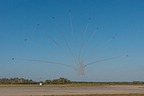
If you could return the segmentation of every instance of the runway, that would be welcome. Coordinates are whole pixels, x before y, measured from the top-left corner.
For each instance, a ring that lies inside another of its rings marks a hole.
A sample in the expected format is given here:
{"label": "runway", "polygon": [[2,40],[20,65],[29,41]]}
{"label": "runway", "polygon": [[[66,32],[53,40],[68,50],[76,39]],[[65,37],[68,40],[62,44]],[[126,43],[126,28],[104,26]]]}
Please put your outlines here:
{"label": "runway", "polygon": [[0,96],[35,96],[52,95],[63,95],[80,94],[144,94],[144,86],[135,86],[129,85],[131,86],[79,86],[71,87],[61,86],[57,87],[51,86],[45,86],[29,87],[0,87]]}

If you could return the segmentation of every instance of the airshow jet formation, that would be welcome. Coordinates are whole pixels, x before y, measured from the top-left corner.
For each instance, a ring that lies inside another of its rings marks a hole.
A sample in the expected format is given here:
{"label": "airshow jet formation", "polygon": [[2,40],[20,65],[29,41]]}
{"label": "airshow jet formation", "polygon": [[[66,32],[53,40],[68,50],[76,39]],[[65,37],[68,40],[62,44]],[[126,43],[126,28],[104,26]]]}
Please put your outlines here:
{"label": "airshow jet formation", "polygon": [[[99,31],[100,28],[98,27],[96,27],[94,31],[90,33],[90,35],[87,40],[86,38],[87,34],[87,30],[89,26],[89,23],[87,23],[85,29],[82,34],[81,39],[80,46],[78,50],[79,50],[79,53],[78,54],[74,54],[73,50],[72,49],[72,45],[70,45],[70,44],[66,38],[64,33],[62,32],[59,32],[60,35],[64,42],[63,42],[65,45],[71,56],[72,57],[75,64],[76,65],[72,65],[59,62],[52,61],[42,60],[25,59],[23,60],[27,61],[38,62],[51,64],[60,65],[71,68],[76,71],[78,75],[85,75],[85,69],[86,67],[94,64],[98,64],[98,63],[106,61],[115,59],[121,57],[121,56],[114,57],[102,59],[87,63],[84,61],[86,60],[85,56],[85,52],[86,50],[90,45],[91,40],[95,34],[96,31]],[[75,38],[75,33],[73,27],[72,17],[71,14],[71,10],[69,10],[69,21],[71,30],[71,34],[73,41],[74,41],[76,37]],[[57,30],[58,29],[60,31],[59,28],[59,26],[56,21],[55,17],[52,17],[52,20]],[[104,47],[108,45],[111,41],[115,39],[115,36],[111,36],[113,37],[105,43],[102,47]],[[56,45],[58,45],[57,41],[49,36],[49,40],[50,38],[52,42]],[[29,40],[26,37],[24,40],[25,42]],[[41,26],[39,25],[41,24],[37,24],[37,27]],[[92,18],[87,19],[90,21],[91,19]],[[12,58],[12,60],[15,60],[15,58]],[[125,56],[128,57],[128,55]],[[75,44],[74,46],[76,46]],[[77,55],[79,56],[76,56]]]}

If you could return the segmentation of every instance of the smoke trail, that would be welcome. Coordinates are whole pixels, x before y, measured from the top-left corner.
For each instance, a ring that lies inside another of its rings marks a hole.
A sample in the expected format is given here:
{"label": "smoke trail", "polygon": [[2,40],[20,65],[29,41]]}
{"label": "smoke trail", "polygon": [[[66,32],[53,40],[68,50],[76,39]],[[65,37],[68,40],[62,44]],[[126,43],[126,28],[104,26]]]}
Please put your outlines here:
{"label": "smoke trail", "polygon": [[75,63],[76,62],[76,58],[72,51],[71,47],[69,46],[68,42],[65,37],[62,31],[60,31],[60,29],[57,24],[54,17],[51,18],[53,19],[55,26],[56,24],[56,27],[61,34],[60,34],[63,39],[65,43],[67,48],[68,48],[69,52],[74,59]]}
{"label": "smoke trail", "polygon": [[85,75],[85,66],[83,60],[80,60],[79,62],[78,71],[78,75]]}
{"label": "smoke trail", "polygon": [[[92,51],[88,53],[88,56],[92,56],[92,55],[96,53],[94,52],[97,52],[105,48],[105,46],[106,48],[108,44],[111,44],[109,43],[115,39],[114,35],[113,37],[108,40],[105,40],[107,41],[99,46],[98,47],[97,49],[99,50],[93,51],[95,50],[90,50]],[[84,58],[86,58],[87,55],[86,54]]]}
{"label": "smoke trail", "polygon": [[81,45],[80,43],[81,46],[80,47],[79,59],[81,59],[82,55],[81,57],[82,53],[85,40],[86,34],[89,24],[87,23],[84,31],[82,35]]}
{"label": "smoke trail", "polygon": [[43,60],[38,60],[26,59],[22,59],[26,61],[39,62],[51,64],[62,65],[67,67],[72,68],[76,70],[77,69],[73,66],[66,64],[58,62],[49,61]]}
{"label": "smoke trail", "polygon": [[96,30],[92,32],[91,31],[90,38],[89,36],[88,40],[85,45],[83,49],[82,58],[84,57],[86,50],[88,47],[92,38],[97,30]]}
{"label": "smoke trail", "polygon": [[73,42],[74,42],[74,46],[76,47],[75,40],[75,36],[73,26],[72,18],[71,14],[71,10],[69,10],[69,18],[71,30]]}
{"label": "smoke trail", "polygon": [[88,63],[83,67],[86,67],[90,65],[97,64],[98,62],[102,62],[111,60],[119,58],[125,56],[123,57],[128,57],[128,55],[122,55],[124,56],[119,56],[115,57],[107,58],[99,60],[92,62]]}

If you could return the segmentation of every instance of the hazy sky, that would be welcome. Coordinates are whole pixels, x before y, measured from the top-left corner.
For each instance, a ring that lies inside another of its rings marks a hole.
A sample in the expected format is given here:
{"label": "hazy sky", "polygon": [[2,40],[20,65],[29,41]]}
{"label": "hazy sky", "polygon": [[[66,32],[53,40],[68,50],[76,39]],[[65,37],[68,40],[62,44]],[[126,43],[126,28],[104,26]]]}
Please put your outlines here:
{"label": "hazy sky", "polygon": [[[144,14],[144,0],[0,0],[0,78],[21,77],[36,80],[40,80],[53,79],[63,77],[73,80],[96,81],[127,81],[144,80]],[[89,63],[97,61],[102,60],[101,62],[96,62],[95,64],[85,67],[85,76],[78,76],[76,69],[80,69],[78,66],[80,65],[79,60],[83,61],[84,66]],[[53,62],[61,63],[64,65],[58,64],[54,64]],[[43,62],[45,61],[50,61],[49,62]]]}

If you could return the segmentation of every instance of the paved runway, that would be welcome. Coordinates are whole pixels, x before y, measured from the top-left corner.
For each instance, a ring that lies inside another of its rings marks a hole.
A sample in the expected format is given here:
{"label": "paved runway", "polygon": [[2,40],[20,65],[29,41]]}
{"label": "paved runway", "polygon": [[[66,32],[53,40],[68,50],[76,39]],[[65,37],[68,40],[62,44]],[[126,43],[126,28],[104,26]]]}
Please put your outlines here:
{"label": "paved runway", "polygon": [[43,86],[41,87],[0,87],[0,96],[34,96],[51,95],[59,95],[66,94],[64,95],[77,94],[129,94],[133,93],[138,94],[136,93],[144,94],[144,86],[84,86],[76,87],[78,86],[72,87],[57,87],[47,86]]}

